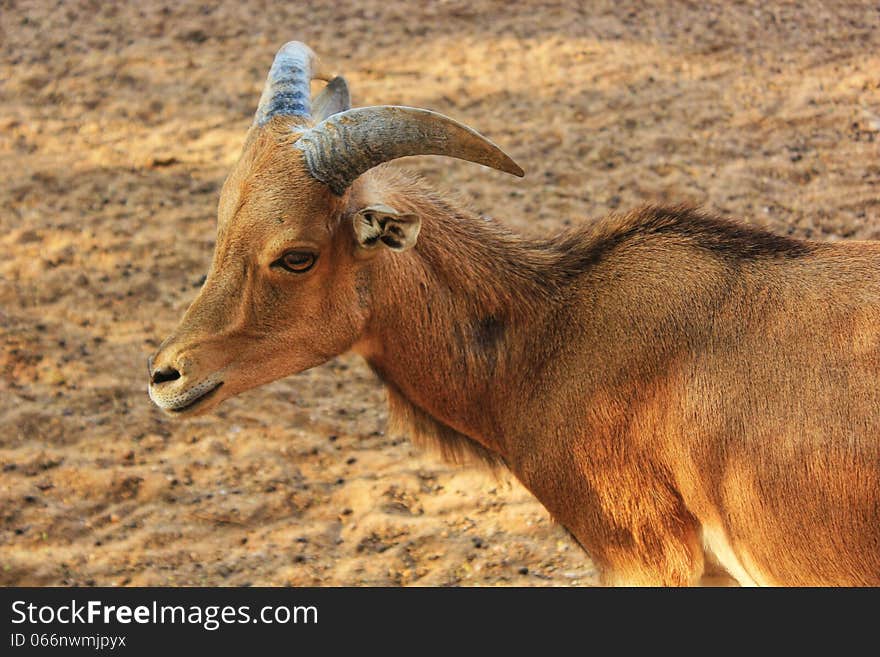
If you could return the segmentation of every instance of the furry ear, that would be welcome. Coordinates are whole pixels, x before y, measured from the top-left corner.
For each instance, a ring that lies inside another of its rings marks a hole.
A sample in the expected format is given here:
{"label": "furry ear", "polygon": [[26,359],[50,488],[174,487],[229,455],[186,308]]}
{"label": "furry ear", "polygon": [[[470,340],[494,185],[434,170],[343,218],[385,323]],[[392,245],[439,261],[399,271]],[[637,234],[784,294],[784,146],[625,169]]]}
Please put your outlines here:
{"label": "furry ear", "polygon": [[407,250],[415,245],[420,231],[420,220],[418,216],[411,214],[402,214],[393,208],[383,204],[374,204],[361,209],[353,216],[354,231],[356,239],[361,246],[368,249],[378,246],[380,242],[392,250],[401,252]]}

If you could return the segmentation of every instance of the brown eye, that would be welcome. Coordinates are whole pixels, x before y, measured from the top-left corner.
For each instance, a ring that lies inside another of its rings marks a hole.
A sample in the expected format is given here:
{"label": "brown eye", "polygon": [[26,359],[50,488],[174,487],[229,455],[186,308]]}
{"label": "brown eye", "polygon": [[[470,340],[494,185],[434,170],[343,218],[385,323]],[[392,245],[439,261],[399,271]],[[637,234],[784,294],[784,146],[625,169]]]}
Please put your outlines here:
{"label": "brown eye", "polygon": [[316,256],[312,253],[301,251],[291,251],[286,253],[272,265],[278,266],[290,272],[297,273],[303,273],[312,268],[316,260]]}

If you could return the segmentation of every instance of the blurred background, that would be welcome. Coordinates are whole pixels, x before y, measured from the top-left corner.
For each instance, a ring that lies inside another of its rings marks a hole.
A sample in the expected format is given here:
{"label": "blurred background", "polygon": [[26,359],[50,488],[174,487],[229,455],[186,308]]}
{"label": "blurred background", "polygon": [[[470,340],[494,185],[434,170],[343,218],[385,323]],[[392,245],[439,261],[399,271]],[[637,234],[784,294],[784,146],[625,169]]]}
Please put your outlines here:
{"label": "blurred background", "polygon": [[228,401],[213,415],[179,423],[166,419],[147,399],[146,358],[175,325],[200,286],[211,258],[218,191],[242,144],[275,51],[289,39],[303,40],[351,84],[354,105],[403,104],[430,108],[466,122],[503,147],[528,173],[522,181],[461,162],[429,157],[400,161],[478,212],[494,215],[525,233],[542,234],[646,203],[690,203],[786,234],[823,240],[880,238],[880,6],[867,2],[510,2],[489,0],[281,2],[35,2],[0,1],[0,585],[475,585],[563,585],[596,583],[591,561],[518,484],[475,468],[454,467],[386,432],[383,390],[364,364],[351,355]]}

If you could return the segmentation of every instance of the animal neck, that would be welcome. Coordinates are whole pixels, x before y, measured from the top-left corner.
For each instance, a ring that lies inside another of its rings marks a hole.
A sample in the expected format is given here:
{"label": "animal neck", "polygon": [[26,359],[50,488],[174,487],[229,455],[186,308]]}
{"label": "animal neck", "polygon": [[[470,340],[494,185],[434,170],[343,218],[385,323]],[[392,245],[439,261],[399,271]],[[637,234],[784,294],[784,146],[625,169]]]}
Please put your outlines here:
{"label": "animal neck", "polygon": [[388,387],[392,428],[440,447],[443,454],[454,459],[474,453],[488,460],[504,460],[503,410],[526,368],[523,361],[535,346],[529,327],[541,326],[540,316],[552,311],[558,291],[548,276],[555,251],[550,245],[525,240],[491,220],[453,208],[434,193],[421,189],[398,193],[393,206],[421,217],[422,227],[417,246],[404,253],[383,252],[374,270],[376,284],[371,286],[371,320],[361,352]]}

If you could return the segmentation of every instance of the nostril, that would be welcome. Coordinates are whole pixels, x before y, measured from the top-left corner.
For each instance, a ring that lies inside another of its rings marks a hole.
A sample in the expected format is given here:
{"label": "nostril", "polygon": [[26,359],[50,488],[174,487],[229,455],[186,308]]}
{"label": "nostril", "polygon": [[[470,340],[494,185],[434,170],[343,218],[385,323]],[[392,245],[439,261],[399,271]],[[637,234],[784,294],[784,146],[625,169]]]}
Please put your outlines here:
{"label": "nostril", "polygon": [[178,379],[182,376],[179,371],[171,367],[167,367],[156,370],[152,375],[151,380],[154,385],[169,381],[173,381]]}

